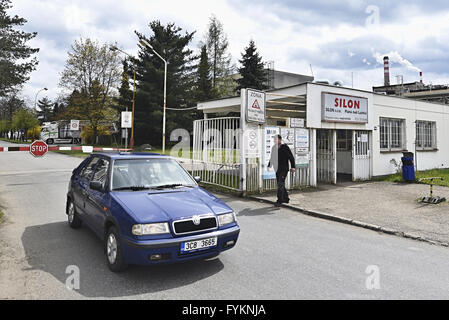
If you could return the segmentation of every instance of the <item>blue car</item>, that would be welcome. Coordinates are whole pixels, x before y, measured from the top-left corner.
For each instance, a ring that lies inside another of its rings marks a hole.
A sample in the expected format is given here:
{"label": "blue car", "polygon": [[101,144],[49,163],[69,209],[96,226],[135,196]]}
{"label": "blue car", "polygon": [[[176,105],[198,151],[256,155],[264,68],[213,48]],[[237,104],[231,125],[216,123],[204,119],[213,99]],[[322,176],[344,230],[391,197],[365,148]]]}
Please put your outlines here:
{"label": "blue car", "polygon": [[179,262],[193,259],[213,257],[235,246],[240,231],[234,211],[219,199],[198,186],[199,178],[194,178],[176,161],[168,156],[146,153],[94,153],[87,158],[73,171],[67,195],[66,211],[70,227],[78,228],[84,223],[96,233],[103,241],[107,264],[113,272],[123,271],[129,264],[142,265]]}

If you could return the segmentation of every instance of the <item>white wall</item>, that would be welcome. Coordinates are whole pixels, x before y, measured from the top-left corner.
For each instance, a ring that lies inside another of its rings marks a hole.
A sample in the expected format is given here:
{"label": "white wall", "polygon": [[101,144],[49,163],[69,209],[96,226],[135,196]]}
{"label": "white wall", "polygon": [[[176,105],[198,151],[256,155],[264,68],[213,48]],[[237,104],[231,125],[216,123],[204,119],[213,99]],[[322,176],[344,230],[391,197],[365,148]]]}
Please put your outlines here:
{"label": "white wall", "polygon": [[[402,156],[402,152],[380,152],[380,140],[379,117],[387,117],[405,119],[406,133],[406,151],[413,152],[415,156],[415,164],[417,159],[418,170],[424,170],[438,168],[449,168],[449,106],[436,104],[413,100],[374,94],[373,97],[375,126],[378,128],[373,133],[373,176],[395,173],[395,167],[390,162],[393,158],[399,163]],[[422,120],[435,121],[437,130],[437,145],[438,151],[417,151],[415,155],[415,120]]]}

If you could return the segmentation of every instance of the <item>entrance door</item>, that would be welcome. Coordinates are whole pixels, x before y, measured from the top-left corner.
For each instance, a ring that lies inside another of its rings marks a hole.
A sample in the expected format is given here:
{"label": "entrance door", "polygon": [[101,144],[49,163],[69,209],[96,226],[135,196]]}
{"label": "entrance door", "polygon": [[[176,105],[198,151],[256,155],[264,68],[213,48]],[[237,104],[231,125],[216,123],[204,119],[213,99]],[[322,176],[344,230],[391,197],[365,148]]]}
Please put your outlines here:
{"label": "entrance door", "polygon": [[353,181],[367,180],[371,179],[371,169],[370,146],[370,131],[353,131],[353,149],[352,153],[353,157]]}
{"label": "entrance door", "polygon": [[336,172],[335,141],[335,136],[334,131],[325,129],[318,129],[317,132],[317,181],[319,182],[336,183]]}

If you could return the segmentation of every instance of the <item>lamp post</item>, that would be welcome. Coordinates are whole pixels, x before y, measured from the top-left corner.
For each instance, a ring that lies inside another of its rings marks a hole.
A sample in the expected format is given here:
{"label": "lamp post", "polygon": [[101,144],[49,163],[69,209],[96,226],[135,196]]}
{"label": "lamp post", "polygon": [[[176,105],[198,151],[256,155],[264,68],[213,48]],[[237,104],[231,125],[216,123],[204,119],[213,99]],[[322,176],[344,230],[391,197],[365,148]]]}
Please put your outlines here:
{"label": "lamp post", "polygon": [[40,92],[45,90],[45,91],[49,90],[45,87],[41,89],[36,93],[35,100],[34,108],[34,112],[35,116],[37,112],[37,99],[38,95]]}
{"label": "lamp post", "polygon": [[165,131],[166,125],[166,93],[167,73],[167,61],[163,58],[161,56],[158,52],[155,51],[151,44],[150,44],[144,39],[140,39],[140,44],[149,48],[164,62],[164,92],[163,113],[163,117],[162,148],[162,153],[165,154],[165,143],[166,129]]}
{"label": "lamp post", "polygon": [[[133,56],[113,45],[109,47],[111,51],[118,51],[126,55],[132,60],[133,66],[133,90],[132,111],[131,132],[130,146],[130,149],[133,149],[134,145],[134,118],[135,100],[136,80],[136,75],[135,60]],[[127,148],[127,138],[126,136],[125,143],[125,148]],[[126,111],[128,111],[128,107],[126,107]],[[128,132],[128,128],[126,128],[126,132]]]}

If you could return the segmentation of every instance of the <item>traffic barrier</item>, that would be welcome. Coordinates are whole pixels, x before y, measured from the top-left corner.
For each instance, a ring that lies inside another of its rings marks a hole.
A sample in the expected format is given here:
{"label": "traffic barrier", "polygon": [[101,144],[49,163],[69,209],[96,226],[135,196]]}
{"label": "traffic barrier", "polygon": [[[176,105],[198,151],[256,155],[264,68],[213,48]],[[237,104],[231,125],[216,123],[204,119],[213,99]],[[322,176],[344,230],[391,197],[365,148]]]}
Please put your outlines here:
{"label": "traffic barrier", "polygon": [[[111,148],[94,147],[90,146],[79,146],[75,147],[57,146],[49,146],[47,151],[69,151],[74,150],[79,151],[83,151],[86,153],[90,153],[94,151],[132,151],[131,149]],[[30,151],[30,147],[28,146],[21,146],[15,147],[0,147],[0,152],[5,152],[26,151]]]}

